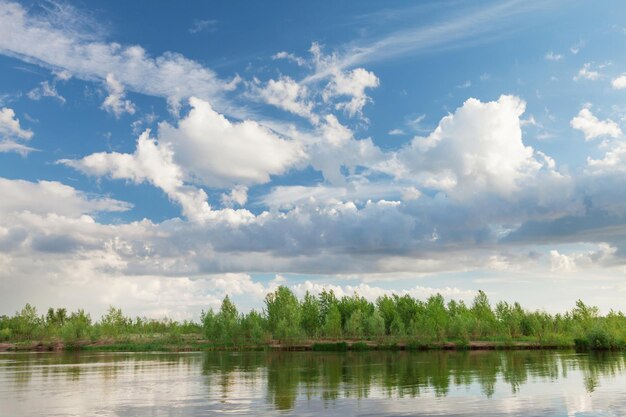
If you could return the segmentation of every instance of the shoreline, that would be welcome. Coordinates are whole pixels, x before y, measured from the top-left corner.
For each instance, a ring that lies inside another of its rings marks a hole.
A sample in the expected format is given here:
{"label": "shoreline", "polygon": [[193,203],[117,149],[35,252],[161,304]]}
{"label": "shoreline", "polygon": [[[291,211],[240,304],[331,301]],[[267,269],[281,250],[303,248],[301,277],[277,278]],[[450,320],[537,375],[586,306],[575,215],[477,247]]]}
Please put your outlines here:
{"label": "shoreline", "polygon": [[381,343],[369,340],[333,340],[309,341],[298,343],[271,343],[255,345],[221,346],[203,340],[183,343],[174,343],[162,340],[141,342],[115,341],[100,340],[95,342],[83,341],[69,345],[59,341],[43,341],[12,343],[0,343],[0,352],[85,352],[94,351],[117,352],[196,352],[219,351],[326,351],[330,352],[379,350],[392,351],[426,351],[443,350],[447,351],[510,350],[560,350],[569,349],[573,350],[577,347],[573,344],[544,343],[523,341],[500,342],[496,341],[473,341],[466,343],[444,342],[439,343],[419,344],[408,342],[401,342]]}

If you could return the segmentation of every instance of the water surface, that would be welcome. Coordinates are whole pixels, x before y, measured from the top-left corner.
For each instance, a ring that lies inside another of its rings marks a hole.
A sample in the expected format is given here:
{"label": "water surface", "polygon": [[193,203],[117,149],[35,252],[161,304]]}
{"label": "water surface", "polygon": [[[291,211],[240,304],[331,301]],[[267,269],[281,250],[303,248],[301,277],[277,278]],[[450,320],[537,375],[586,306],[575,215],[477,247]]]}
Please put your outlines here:
{"label": "water surface", "polygon": [[626,361],[624,353],[578,354],[571,352],[538,351],[482,352],[365,352],[329,353],[303,352],[187,353],[176,354],[154,353],[10,353],[0,354],[0,416],[137,416],[269,415],[433,415],[491,415],[626,416]]}

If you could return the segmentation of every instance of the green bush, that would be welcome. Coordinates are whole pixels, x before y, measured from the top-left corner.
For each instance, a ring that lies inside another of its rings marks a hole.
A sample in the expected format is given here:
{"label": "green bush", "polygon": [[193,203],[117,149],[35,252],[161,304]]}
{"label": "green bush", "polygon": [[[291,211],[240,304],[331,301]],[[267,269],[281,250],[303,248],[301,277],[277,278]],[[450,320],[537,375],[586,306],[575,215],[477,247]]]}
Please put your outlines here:
{"label": "green bush", "polygon": [[10,328],[4,328],[0,330],[0,340],[3,341],[7,341],[11,339],[11,337],[12,333]]}
{"label": "green bush", "polygon": [[356,351],[364,351],[369,350],[371,349],[369,345],[367,343],[363,342],[356,342],[351,345],[351,350]]}
{"label": "green bush", "polygon": [[346,342],[338,342],[336,343],[314,343],[312,346],[312,350],[315,351],[346,351],[348,350],[348,346]]}

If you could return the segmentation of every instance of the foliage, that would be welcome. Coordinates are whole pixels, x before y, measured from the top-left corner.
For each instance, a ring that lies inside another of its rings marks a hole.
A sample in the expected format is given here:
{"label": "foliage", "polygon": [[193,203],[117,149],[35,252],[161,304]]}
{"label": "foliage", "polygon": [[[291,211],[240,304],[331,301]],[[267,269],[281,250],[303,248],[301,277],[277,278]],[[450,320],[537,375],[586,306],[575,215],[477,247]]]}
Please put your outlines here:
{"label": "foliage", "polygon": [[300,301],[289,288],[282,286],[266,296],[264,311],[240,313],[229,297],[225,297],[218,312],[211,310],[202,313],[200,323],[188,321],[178,322],[168,319],[159,320],[137,317],[133,319],[124,315],[121,309],[111,306],[99,320],[94,322],[84,310],[69,313],[65,308],[49,308],[45,315],[39,315],[35,307],[29,304],[12,316],[0,316],[0,342],[57,341],[61,340],[68,346],[81,346],[90,341],[103,340],[121,346],[141,346],[146,349],[153,347],[178,346],[182,349],[189,343],[215,348],[253,348],[277,342],[284,345],[300,343],[303,338],[315,341],[318,349],[343,349],[341,338],[345,337],[353,340],[352,349],[370,348],[366,343],[359,344],[359,340],[376,340],[379,347],[402,347],[417,349],[440,346],[444,343],[451,343],[458,348],[468,348],[471,341],[491,341],[507,347],[518,341],[530,342],[540,346],[575,346],[580,349],[608,350],[626,348],[626,318],[623,313],[611,311],[607,316],[601,316],[597,307],[587,305],[579,299],[571,311],[553,315],[543,311],[528,311],[518,303],[498,302],[493,308],[486,294],[480,290],[470,305],[454,300],[446,302],[441,294],[434,295],[425,300],[416,299],[407,294],[384,295],[372,302],[357,294],[337,298],[333,291],[323,291],[316,296],[308,292]]}

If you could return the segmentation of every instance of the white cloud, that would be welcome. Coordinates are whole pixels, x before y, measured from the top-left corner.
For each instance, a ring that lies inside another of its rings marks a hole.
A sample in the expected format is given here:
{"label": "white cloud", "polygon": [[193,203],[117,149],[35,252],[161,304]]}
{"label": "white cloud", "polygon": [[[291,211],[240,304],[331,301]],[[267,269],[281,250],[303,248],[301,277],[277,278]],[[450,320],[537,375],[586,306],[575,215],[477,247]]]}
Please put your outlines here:
{"label": "white cloud", "polygon": [[618,249],[604,242],[598,244],[593,248],[587,251],[574,251],[568,254],[559,252],[558,250],[550,250],[550,268],[552,272],[574,272],[583,269],[587,269],[598,266],[610,261]]}
{"label": "white cloud", "polygon": [[266,85],[261,87],[256,85],[253,86],[253,93],[257,95],[264,101],[269,104],[298,115],[309,119],[316,124],[319,120],[318,116],[312,113],[313,107],[313,103],[308,101],[309,95],[307,87],[299,84],[288,76],[283,76],[277,80],[269,80]]}
{"label": "white cloud", "polygon": [[302,158],[304,154],[297,143],[279,138],[267,129],[250,120],[234,124],[213,110],[207,102],[193,98],[189,100],[192,109],[186,117],[180,120],[176,128],[164,122],[159,125],[158,139],[151,138],[149,129],[138,138],[135,152],[131,154],[112,152],[95,153],[78,160],[63,159],[59,162],[90,175],[129,180],[137,184],[147,182],[163,190],[171,200],[179,204],[185,216],[196,223],[220,218],[228,222],[250,222],[254,217],[248,210],[213,210],[208,203],[206,191],[189,183],[198,183],[214,186],[234,186],[237,191],[225,200],[229,203],[246,201],[243,185],[267,182],[271,174],[280,174]]}
{"label": "white cloud", "polygon": [[578,72],[573,78],[576,81],[583,79],[594,81],[600,78],[600,74],[597,70],[593,70],[591,66],[591,63],[585,63]]}
{"label": "white cloud", "polygon": [[544,55],[544,59],[550,61],[559,61],[563,59],[563,55],[555,53],[552,50]]}
{"label": "white cloud", "polygon": [[125,99],[125,93],[124,88],[120,82],[115,77],[112,73],[106,75],[106,84],[108,95],[102,104],[102,108],[108,112],[113,113],[117,119],[118,118],[125,113],[134,114],[136,109],[133,103],[129,100]]}
{"label": "white cloud", "polygon": [[237,186],[233,188],[229,194],[222,194],[221,199],[223,205],[227,207],[231,207],[235,205],[243,206],[246,204],[248,197],[247,193],[248,189],[246,186]]}
{"label": "white cloud", "polygon": [[587,142],[598,137],[606,136],[616,138],[622,135],[622,132],[618,124],[610,119],[600,120],[594,115],[588,107],[584,107],[579,112],[570,122],[570,125],[575,129],[582,131]]}
{"label": "white cloud", "polygon": [[126,211],[132,208],[131,204],[106,197],[89,195],[74,188],[55,181],[45,181],[31,182],[23,180],[12,180],[0,177],[0,193],[3,197],[0,201],[0,213],[5,214],[15,212],[27,211],[33,213],[45,214],[52,213],[68,216],[77,217],[81,215],[107,211],[112,212]]}
{"label": "white cloud", "polygon": [[406,133],[401,129],[396,129],[398,128],[394,129],[393,129],[388,132],[389,135],[403,135]]}
{"label": "white cloud", "polygon": [[602,159],[595,159],[589,156],[587,159],[588,172],[594,175],[601,175],[613,173],[622,173],[626,172],[626,144],[622,141],[618,141],[607,151]]}
{"label": "white cloud", "polygon": [[362,116],[363,107],[372,100],[366,95],[365,90],[369,88],[375,88],[379,86],[379,79],[374,73],[361,68],[356,69],[346,72],[335,70],[329,84],[327,85],[322,94],[323,99],[327,102],[331,99],[338,97],[347,96],[351,99],[346,102],[340,102],[334,105],[338,109],[343,110],[351,117],[357,116]]}
{"label": "white cloud", "polygon": [[366,283],[361,283],[357,285],[341,285],[313,282],[308,280],[303,283],[292,285],[291,288],[298,297],[303,297],[307,291],[312,294],[318,295],[324,290],[328,291],[332,290],[336,296],[340,298],[345,296],[350,297],[356,293],[368,300],[373,302],[379,297],[386,295],[390,296],[395,293],[401,296],[407,294],[418,299],[424,300],[431,296],[440,294],[447,299],[463,300],[467,302],[471,301],[476,295],[477,291],[467,290],[463,290],[453,287],[436,288],[420,286],[418,285],[414,287],[397,291],[376,286],[372,286]]}
{"label": "white cloud", "polygon": [[303,66],[307,65],[307,61],[303,58],[297,56],[292,53],[289,53],[285,51],[280,51],[272,56],[273,61],[274,60],[287,60],[295,63],[299,66]]}
{"label": "white cloud", "polygon": [[71,16],[72,8],[64,8],[62,20],[54,11],[50,14],[37,16],[28,14],[22,5],[4,1],[0,10],[0,53],[53,69],[57,72],[64,70],[78,78],[87,80],[106,79],[108,74],[115,74],[117,80],[129,90],[149,95],[168,98],[176,101],[193,96],[218,99],[222,91],[235,87],[219,79],[213,71],[177,53],[167,52],[155,58],[149,56],[143,48],[136,45],[124,46],[117,43],[107,43],[97,40],[97,36],[73,25],[78,25],[82,20]]}
{"label": "white cloud", "polygon": [[532,147],[525,146],[522,140],[521,117],[525,110],[525,103],[516,96],[501,96],[497,101],[484,103],[476,99],[469,99],[453,113],[443,118],[435,130],[427,137],[415,137],[408,146],[398,152],[397,158],[402,164],[402,168],[397,175],[402,178],[411,178],[426,186],[442,189],[458,197],[468,197],[480,192],[496,193],[505,196],[512,196],[525,182],[532,181],[543,170],[551,171],[551,167],[543,161],[543,157],[536,154]]}
{"label": "white cloud", "polygon": [[195,19],[192,26],[188,31],[192,34],[196,34],[204,31],[211,32],[215,32],[217,29],[217,20],[205,19],[206,20],[199,19]]}
{"label": "white cloud", "polygon": [[0,110],[0,136],[3,138],[16,138],[28,140],[32,138],[33,134],[31,130],[26,129],[22,129],[19,120],[16,116],[14,110],[10,108],[5,107]]}
{"label": "white cloud", "polygon": [[182,170],[173,160],[173,153],[171,146],[159,144],[156,140],[149,137],[151,131],[147,130],[137,139],[137,148],[133,154],[126,154],[114,152],[108,153],[95,153],[78,160],[60,160],[59,162],[89,175],[110,177],[112,179],[127,179],[137,184],[148,182],[161,189],[167,194],[170,199],[180,204],[184,215],[192,221],[201,222],[212,216],[212,211],[207,202],[207,194],[201,189],[184,184]]}
{"label": "white cloud", "polygon": [[349,142],[353,138],[353,134],[351,130],[341,124],[335,116],[331,114],[324,116],[324,123],[320,126],[320,130],[324,139],[326,140],[331,147],[337,147],[342,146]]}
{"label": "white cloud", "polygon": [[33,148],[17,142],[10,140],[0,140],[0,152],[14,152],[24,156],[28,155],[30,152],[37,151],[37,149]]}
{"label": "white cloud", "polygon": [[42,81],[39,86],[29,91],[26,95],[32,100],[39,100],[43,97],[50,97],[59,100],[63,105],[66,101],[65,97],[59,94],[54,83],[52,85],[47,81]]}
{"label": "white cloud", "polygon": [[268,129],[253,121],[247,120],[237,123],[231,122],[213,109],[208,102],[192,97],[189,102],[192,107],[188,115],[179,121],[176,127],[164,122],[159,125],[158,141],[171,147],[175,155],[175,159],[180,166],[184,167],[190,180],[214,187],[229,187],[235,185],[249,185],[269,182],[271,175],[282,174],[306,157],[301,145],[294,141],[281,138]]}
{"label": "white cloud", "polygon": [[623,74],[618,77],[612,80],[612,87],[617,90],[625,89],[626,87],[626,74]]}
{"label": "white cloud", "polygon": [[570,47],[570,51],[573,55],[577,55],[580,51],[586,44],[587,43],[583,40],[580,41]]}
{"label": "white cloud", "polygon": [[19,120],[16,116],[14,110],[8,107],[0,108],[0,152],[16,152],[25,155],[32,151],[36,150],[35,149],[18,142],[21,140],[30,140],[34,134],[31,130],[22,128]]}

